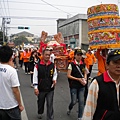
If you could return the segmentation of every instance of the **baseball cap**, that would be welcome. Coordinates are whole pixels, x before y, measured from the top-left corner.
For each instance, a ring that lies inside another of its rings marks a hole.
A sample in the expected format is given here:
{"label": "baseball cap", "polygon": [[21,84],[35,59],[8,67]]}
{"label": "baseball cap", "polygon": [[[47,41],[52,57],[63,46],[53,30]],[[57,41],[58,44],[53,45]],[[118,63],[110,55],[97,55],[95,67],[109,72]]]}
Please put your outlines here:
{"label": "baseball cap", "polygon": [[91,50],[89,47],[88,50]]}
{"label": "baseball cap", "polygon": [[77,50],[78,49],[82,49],[80,47],[76,47],[73,49]]}
{"label": "baseball cap", "polygon": [[76,49],[74,53],[74,55],[78,54],[83,55],[82,50],[80,49]]}
{"label": "baseball cap", "polygon": [[49,50],[53,50],[53,48],[51,47],[49,47]]}
{"label": "baseball cap", "polygon": [[48,47],[45,49],[49,50],[53,50],[53,48],[52,47]]}
{"label": "baseball cap", "polygon": [[120,49],[116,49],[112,50],[109,50],[107,58],[107,63],[111,61],[115,61],[120,59]]}

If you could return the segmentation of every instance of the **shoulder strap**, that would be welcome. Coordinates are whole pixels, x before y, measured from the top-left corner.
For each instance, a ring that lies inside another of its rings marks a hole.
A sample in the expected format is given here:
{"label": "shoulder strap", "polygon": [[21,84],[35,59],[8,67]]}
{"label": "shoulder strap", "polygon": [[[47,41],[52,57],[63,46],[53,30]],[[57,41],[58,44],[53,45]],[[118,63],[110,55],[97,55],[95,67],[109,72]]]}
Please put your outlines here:
{"label": "shoulder strap", "polygon": [[78,66],[77,64],[76,66],[77,68],[82,77],[84,78],[84,77],[79,67]]}
{"label": "shoulder strap", "polygon": [[[79,65],[75,65],[76,67],[78,70],[81,76],[84,78],[84,76],[81,71],[79,67],[77,66]],[[71,66],[73,66],[74,64],[75,63],[71,62]]]}

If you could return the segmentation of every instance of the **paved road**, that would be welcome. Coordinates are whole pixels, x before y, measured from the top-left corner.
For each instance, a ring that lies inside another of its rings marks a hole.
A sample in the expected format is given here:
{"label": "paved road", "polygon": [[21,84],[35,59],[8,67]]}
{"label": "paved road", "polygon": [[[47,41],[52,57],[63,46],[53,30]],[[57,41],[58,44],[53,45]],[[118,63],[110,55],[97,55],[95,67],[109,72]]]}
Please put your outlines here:
{"label": "paved road", "polygon": [[[54,102],[54,113],[55,117],[54,115],[55,120],[77,120],[77,106],[76,104],[72,111],[70,116],[69,117],[66,113],[68,105],[70,101],[70,95],[69,90],[68,83],[66,75],[66,72],[60,72],[58,75],[58,81],[55,89]],[[34,94],[34,92],[33,88],[30,87],[30,75],[25,75],[23,69],[20,68],[18,72],[19,77],[21,86],[20,88],[22,96],[23,101],[25,108],[24,112],[22,112],[22,116],[23,120],[38,120],[37,115],[37,98]],[[96,64],[93,68],[92,77],[96,75],[97,71],[96,73],[96,67],[97,69]],[[45,110],[44,115],[42,120],[46,120],[46,107],[45,105]]]}

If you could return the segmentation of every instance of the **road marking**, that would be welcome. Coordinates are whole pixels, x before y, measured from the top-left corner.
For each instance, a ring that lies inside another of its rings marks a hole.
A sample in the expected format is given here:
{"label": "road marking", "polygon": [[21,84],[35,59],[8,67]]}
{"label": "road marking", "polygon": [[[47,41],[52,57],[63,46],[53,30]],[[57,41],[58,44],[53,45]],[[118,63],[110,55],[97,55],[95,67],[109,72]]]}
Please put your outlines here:
{"label": "road marking", "polygon": [[[24,109],[21,113],[22,120],[28,120],[28,119],[25,108],[22,97],[22,94],[21,96],[21,100],[22,104],[24,107]],[[21,92],[20,93],[21,95]]]}
{"label": "road marking", "polygon": [[97,70],[92,70],[92,73],[97,73],[99,71]]}

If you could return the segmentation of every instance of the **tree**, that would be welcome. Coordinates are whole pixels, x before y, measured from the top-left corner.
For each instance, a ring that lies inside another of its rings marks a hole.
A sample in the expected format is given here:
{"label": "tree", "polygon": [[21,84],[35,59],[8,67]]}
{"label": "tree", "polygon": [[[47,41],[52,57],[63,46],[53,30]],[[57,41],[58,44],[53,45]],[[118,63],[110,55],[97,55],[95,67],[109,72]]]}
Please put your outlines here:
{"label": "tree", "polygon": [[29,42],[27,38],[23,36],[18,36],[20,37],[15,38],[14,42],[15,44],[15,46],[22,45],[23,43],[28,44]]}

